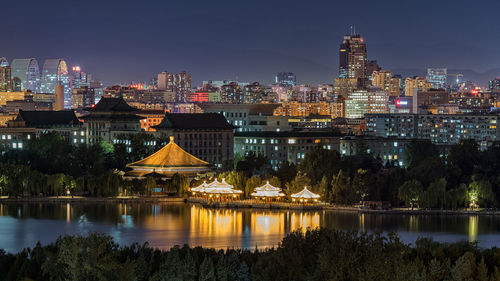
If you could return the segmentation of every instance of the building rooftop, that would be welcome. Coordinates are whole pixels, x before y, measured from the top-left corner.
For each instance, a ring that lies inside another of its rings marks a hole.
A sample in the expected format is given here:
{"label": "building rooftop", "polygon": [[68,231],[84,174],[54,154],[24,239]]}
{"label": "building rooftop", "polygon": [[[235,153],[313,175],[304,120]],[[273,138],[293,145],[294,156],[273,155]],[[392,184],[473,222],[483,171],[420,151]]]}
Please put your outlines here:
{"label": "building rooftop", "polygon": [[232,125],[228,123],[226,119],[222,114],[214,113],[196,113],[192,114],[176,113],[166,113],[165,117],[160,124],[154,127],[156,129],[214,129],[231,130],[235,128]]}
{"label": "building rooftop", "polygon": [[137,111],[139,110],[127,104],[127,102],[122,98],[106,98],[104,97],[95,105],[96,106],[89,111],[94,112],[132,112]]}
{"label": "building rooftop", "polygon": [[269,137],[279,138],[298,137],[338,137],[343,136],[337,132],[333,131],[282,131],[278,132],[274,131],[255,131],[253,132],[235,132],[234,137],[258,137],[262,138]]}
{"label": "building rooftop", "polygon": [[280,106],[280,104],[233,104],[211,103],[204,103],[199,106],[206,112],[215,112],[242,110],[248,110],[248,115],[273,115],[274,110]]}
{"label": "building rooftop", "polygon": [[34,127],[41,128],[55,126],[68,126],[79,125],[80,123],[73,110],[57,111],[27,111],[19,110],[19,113],[15,121],[24,121],[27,127]]}

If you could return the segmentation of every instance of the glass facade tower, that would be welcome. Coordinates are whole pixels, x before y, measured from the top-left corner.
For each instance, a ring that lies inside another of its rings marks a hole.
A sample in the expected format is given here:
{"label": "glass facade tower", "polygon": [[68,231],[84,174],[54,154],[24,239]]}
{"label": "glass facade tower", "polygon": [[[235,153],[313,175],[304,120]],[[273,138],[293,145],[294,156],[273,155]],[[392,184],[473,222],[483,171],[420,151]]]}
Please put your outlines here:
{"label": "glass facade tower", "polygon": [[29,90],[38,93],[40,89],[40,77],[39,66],[37,60],[33,58],[28,58],[26,59],[14,59],[11,64],[11,75],[13,80],[20,81],[21,89],[19,90]]}

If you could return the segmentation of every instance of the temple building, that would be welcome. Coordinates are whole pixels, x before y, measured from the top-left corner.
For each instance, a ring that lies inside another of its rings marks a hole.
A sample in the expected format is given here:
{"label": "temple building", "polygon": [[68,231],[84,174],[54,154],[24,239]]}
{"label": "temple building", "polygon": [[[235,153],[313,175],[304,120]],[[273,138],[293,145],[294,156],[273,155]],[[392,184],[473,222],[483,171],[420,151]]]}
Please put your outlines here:
{"label": "temple building", "polygon": [[127,167],[131,168],[131,171],[126,172],[125,177],[142,177],[152,173],[162,175],[167,178],[171,178],[176,172],[189,178],[194,178],[197,174],[212,171],[212,165],[209,163],[199,159],[185,151],[174,142],[174,137],[170,135],[170,142],[161,149],[146,158],[133,163],[127,164]]}
{"label": "temple building", "polygon": [[174,136],[177,142],[189,153],[205,161],[212,163],[219,169],[225,165],[232,168],[234,155],[233,131],[234,127],[228,123],[226,119],[222,114],[216,113],[190,114],[177,114],[167,113],[159,125],[151,127],[157,131],[157,135],[163,138]]}

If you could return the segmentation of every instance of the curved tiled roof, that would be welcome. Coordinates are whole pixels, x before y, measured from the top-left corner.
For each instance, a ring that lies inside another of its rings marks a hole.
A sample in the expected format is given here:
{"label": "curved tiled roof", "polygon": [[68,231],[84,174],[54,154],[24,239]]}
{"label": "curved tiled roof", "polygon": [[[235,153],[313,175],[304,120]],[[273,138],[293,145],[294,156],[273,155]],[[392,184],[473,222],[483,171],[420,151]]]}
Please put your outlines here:
{"label": "curved tiled roof", "polygon": [[210,164],[192,155],[185,151],[180,147],[173,141],[173,137],[171,137],[170,142],[161,149],[153,154],[146,158],[133,163],[127,164],[127,166],[132,168],[137,167],[149,167],[153,168],[158,167],[158,168],[175,167],[197,167],[202,166],[206,167],[210,166]]}
{"label": "curved tiled roof", "polygon": [[175,114],[167,113],[161,123],[153,128],[160,129],[222,129],[231,130],[235,128],[232,125],[228,123],[226,119],[222,114],[216,113],[208,113],[186,114]]}

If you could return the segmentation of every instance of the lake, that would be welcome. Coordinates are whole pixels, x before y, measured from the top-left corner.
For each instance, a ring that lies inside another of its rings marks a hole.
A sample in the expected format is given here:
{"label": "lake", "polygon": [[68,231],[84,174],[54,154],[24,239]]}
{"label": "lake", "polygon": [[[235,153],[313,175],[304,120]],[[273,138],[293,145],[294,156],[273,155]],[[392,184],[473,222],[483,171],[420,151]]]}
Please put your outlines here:
{"label": "lake", "polygon": [[500,216],[434,215],[406,215],[346,213],[328,210],[316,211],[281,210],[231,209],[207,209],[198,205],[179,203],[161,203],[157,204],[141,203],[134,204],[103,203],[93,204],[81,203],[65,204],[43,203],[0,204],[0,247],[10,252],[17,252],[26,247],[33,247],[38,240],[45,244],[56,240],[62,234],[86,234],[90,232],[101,232],[112,236],[118,244],[126,245],[136,242],[142,243],[149,242],[150,246],[167,249],[175,245],[186,244],[214,248],[262,248],[276,246],[287,233],[299,229],[322,227],[344,230],[355,230],[387,233],[396,231],[403,242],[412,243],[419,237],[430,237],[439,242],[478,241],[480,247],[500,246]]}

